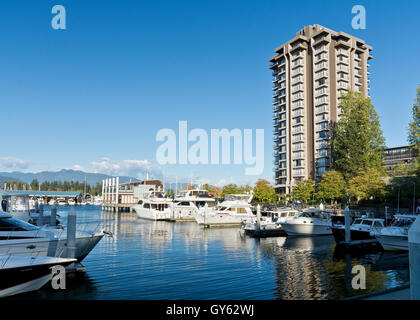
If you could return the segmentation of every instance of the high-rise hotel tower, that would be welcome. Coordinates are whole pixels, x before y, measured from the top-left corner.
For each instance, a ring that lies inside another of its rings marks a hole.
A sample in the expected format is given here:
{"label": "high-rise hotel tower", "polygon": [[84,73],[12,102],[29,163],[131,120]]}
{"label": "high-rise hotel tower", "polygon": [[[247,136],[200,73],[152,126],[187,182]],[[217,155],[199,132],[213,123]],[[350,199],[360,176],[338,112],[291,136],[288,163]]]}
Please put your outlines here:
{"label": "high-rise hotel tower", "polygon": [[336,32],[319,25],[305,27],[297,33],[296,37],[275,50],[276,55],[270,58],[273,80],[273,125],[275,186],[278,193],[290,193],[297,181],[308,179],[319,180],[320,176],[330,168],[331,160],[331,151],[329,145],[330,132],[329,128],[339,119],[340,111],[338,107],[341,94],[349,90],[361,92],[364,96],[368,96],[369,87],[368,70],[372,47],[366,45],[364,41],[342,32]]}

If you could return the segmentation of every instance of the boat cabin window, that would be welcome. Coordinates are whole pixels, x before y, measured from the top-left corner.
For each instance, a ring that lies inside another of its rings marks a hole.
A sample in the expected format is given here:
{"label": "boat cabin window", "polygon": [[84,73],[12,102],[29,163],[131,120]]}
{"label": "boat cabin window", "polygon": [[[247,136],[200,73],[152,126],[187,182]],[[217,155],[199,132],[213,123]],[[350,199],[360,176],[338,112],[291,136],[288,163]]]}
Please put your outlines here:
{"label": "boat cabin window", "polygon": [[282,212],[281,215],[281,217],[287,217],[287,212]]}
{"label": "boat cabin window", "polygon": [[288,216],[291,217],[295,216],[295,212],[291,211],[293,212],[289,212]]}
{"label": "boat cabin window", "polygon": [[318,212],[302,212],[301,217],[313,218],[317,218],[324,219],[328,217],[323,213],[319,212]]}
{"label": "boat cabin window", "polygon": [[154,204],[154,202],[151,206],[153,210],[164,211],[164,209],[168,208],[168,204]]}
{"label": "boat cabin window", "polygon": [[31,231],[38,230],[39,228],[23,221],[13,218],[0,218],[0,231]]}
{"label": "boat cabin window", "polygon": [[360,219],[356,219],[353,224],[361,224],[362,220]]}
{"label": "boat cabin window", "polygon": [[151,208],[150,207],[150,204],[149,203],[145,203],[143,207],[147,209]]}
{"label": "boat cabin window", "polygon": [[206,203],[205,201],[197,201],[196,204],[196,206],[200,208],[200,207],[204,207]]}
{"label": "boat cabin window", "polygon": [[247,213],[246,209],[244,208],[237,208],[237,213]]}
{"label": "boat cabin window", "polygon": [[187,201],[182,201],[184,202],[180,202],[179,205],[182,206],[188,206],[191,204]]}
{"label": "boat cabin window", "polygon": [[366,225],[371,226],[373,221],[369,220],[365,220],[361,223],[364,225]]}

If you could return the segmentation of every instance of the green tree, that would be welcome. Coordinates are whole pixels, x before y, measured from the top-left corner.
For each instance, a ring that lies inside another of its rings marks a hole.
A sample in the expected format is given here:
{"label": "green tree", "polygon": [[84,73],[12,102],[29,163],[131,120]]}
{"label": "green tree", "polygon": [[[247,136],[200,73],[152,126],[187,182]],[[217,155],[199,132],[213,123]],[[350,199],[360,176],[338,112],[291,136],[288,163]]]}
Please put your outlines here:
{"label": "green tree", "polygon": [[318,184],[316,190],[316,197],[321,200],[331,200],[331,204],[335,200],[345,197],[346,189],[346,184],[342,174],[335,170],[331,170],[322,175],[322,180]]}
{"label": "green tree", "polygon": [[235,184],[227,184],[229,185],[225,185],[222,189],[222,194],[223,198],[226,194],[239,194],[240,192],[240,191],[239,187]]}
{"label": "green tree", "polygon": [[222,196],[222,189],[221,191],[220,187],[214,186],[212,186],[208,184],[204,184],[203,187],[203,189],[208,191],[209,193],[209,195],[211,195],[216,198],[221,198]]}
{"label": "green tree", "polygon": [[348,190],[349,195],[359,201],[363,199],[369,199],[372,197],[381,197],[385,196],[386,192],[386,184],[382,172],[374,168],[367,168],[369,169],[359,171],[358,175],[350,179],[348,183]]}
{"label": "green tree", "polygon": [[332,145],[333,149],[333,168],[341,172],[346,180],[350,179],[358,175],[360,171],[369,168],[374,168],[386,174],[383,167],[383,150],[385,142],[380,125],[378,116],[369,98],[365,98],[361,93],[350,91],[341,97],[340,106],[342,113],[333,133]]}
{"label": "green tree", "polygon": [[417,89],[416,98],[413,105],[412,110],[412,118],[409,123],[408,132],[408,142],[413,149],[416,158],[415,165],[415,169],[418,175],[419,174],[420,164],[420,160],[418,156],[420,155],[420,84]]}
{"label": "green tree", "polygon": [[37,179],[33,179],[31,183],[31,186],[32,190],[38,190],[39,188],[39,183]]}
{"label": "green tree", "polygon": [[254,192],[254,199],[259,203],[264,203],[273,202],[277,200],[277,198],[276,193],[274,188],[270,183],[270,182],[264,179],[259,179],[256,183],[256,184],[253,190]]}
{"label": "green tree", "polygon": [[175,193],[173,189],[169,188],[166,193],[167,196],[173,198],[175,195]]}
{"label": "green tree", "polygon": [[249,193],[249,192],[253,190],[253,188],[248,184],[244,185],[243,185],[239,187],[239,192],[243,194]]}
{"label": "green tree", "polygon": [[305,203],[311,199],[314,193],[315,188],[315,184],[313,180],[311,179],[307,179],[309,180],[302,180],[298,181],[295,187],[293,188],[292,195],[294,199],[303,201]]}

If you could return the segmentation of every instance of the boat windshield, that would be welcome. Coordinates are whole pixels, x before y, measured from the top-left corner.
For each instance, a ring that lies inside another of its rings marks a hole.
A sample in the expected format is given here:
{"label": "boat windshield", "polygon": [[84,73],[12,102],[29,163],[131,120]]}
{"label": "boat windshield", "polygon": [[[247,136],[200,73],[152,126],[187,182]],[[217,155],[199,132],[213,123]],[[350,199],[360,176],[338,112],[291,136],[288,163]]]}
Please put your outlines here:
{"label": "boat windshield", "polygon": [[356,219],[353,223],[354,225],[358,225],[362,223],[362,220],[360,219]]}
{"label": "boat windshield", "polygon": [[311,218],[315,218],[326,219],[327,217],[328,216],[324,213],[320,212],[302,212],[300,216],[301,217]]}
{"label": "boat windshield", "polygon": [[408,218],[396,217],[391,224],[391,226],[398,227],[407,227],[411,226],[411,224],[415,221],[411,218]]}
{"label": "boat windshield", "polygon": [[192,194],[194,196],[204,198],[209,197],[208,191],[204,190],[196,190],[198,191],[193,191]]}
{"label": "boat windshield", "polygon": [[34,231],[39,229],[39,228],[23,221],[13,218],[9,217],[11,218],[0,218],[0,232],[3,231]]}

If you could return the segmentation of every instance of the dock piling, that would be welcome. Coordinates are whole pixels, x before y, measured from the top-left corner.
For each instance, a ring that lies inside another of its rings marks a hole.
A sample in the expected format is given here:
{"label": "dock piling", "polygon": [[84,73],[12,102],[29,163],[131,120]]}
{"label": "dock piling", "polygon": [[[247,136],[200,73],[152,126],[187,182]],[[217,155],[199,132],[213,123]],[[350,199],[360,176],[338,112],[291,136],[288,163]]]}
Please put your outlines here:
{"label": "dock piling", "polygon": [[346,242],[350,242],[351,240],[350,221],[350,211],[348,206],[346,206],[344,211],[345,219],[345,240]]}
{"label": "dock piling", "polygon": [[37,225],[40,227],[44,225],[44,214],[43,216],[44,211],[44,207],[42,203],[41,202],[39,209],[39,217],[38,215]]}
{"label": "dock piling", "polygon": [[67,219],[67,258],[74,258],[76,255],[76,223],[77,217],[76,212],[73,207],[72,209],[69,213]]}
{"label": "dock piling", "polygon": [[207,215],[208,205],[206,201],[204,208],[204,225],[206,228],[207,224]]}
{"label": "dock piling", "polygon": [[258,231],[261,229],[261,208],[259,204],[257,206],[257,212],[256,221],[257,219],[256,223]]}
{"label": "dock piling", "polygon": [[57,207],[54,205],[51,210],[50,219],[50,226],[56,226],[56,219],[57,211]]}
{"label": "dock piling", "polygon": [[410,228],[408,232],[409,252],[409,258],[410,280],[410,294],[412,300],[420,300],[420,220],[418,216],[415,221]]}

